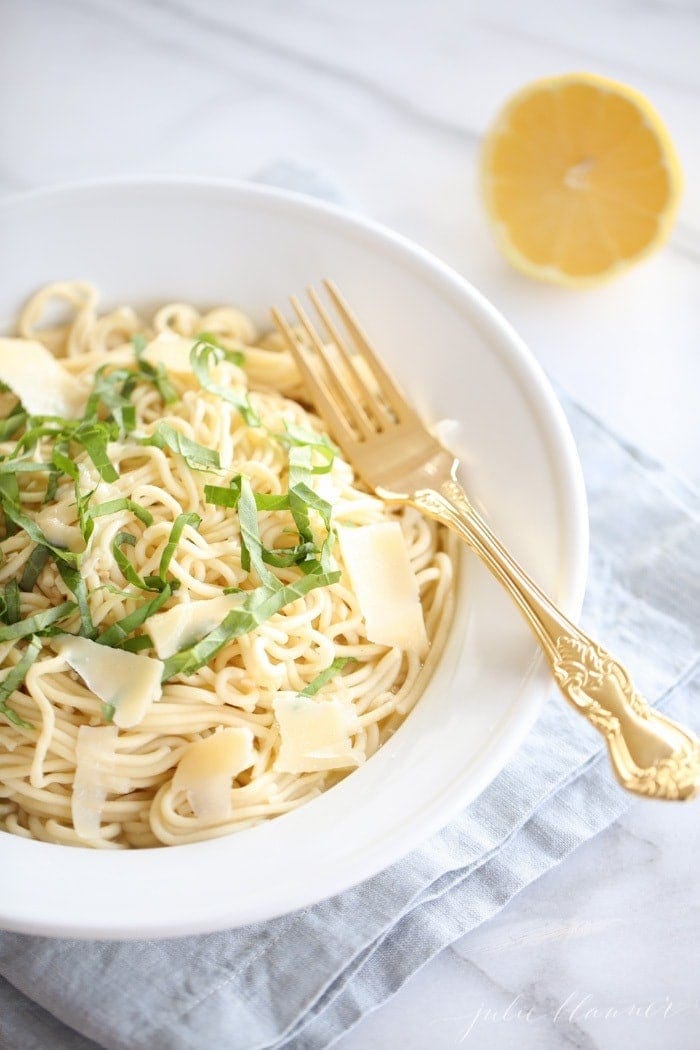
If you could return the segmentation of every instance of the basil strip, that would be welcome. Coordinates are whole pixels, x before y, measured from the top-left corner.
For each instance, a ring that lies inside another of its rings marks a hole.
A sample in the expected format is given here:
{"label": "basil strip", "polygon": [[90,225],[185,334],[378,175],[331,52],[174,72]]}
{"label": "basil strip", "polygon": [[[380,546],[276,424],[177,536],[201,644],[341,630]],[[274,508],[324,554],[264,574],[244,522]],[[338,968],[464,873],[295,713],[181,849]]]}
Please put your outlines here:
{"label": "basil strip", "polygon": [[5,506],[5,500],[9,500],[19,508],[20,500],[20,492],[18,482],[15,475],[7,475],[0,477],[0,501],[4,514],[6,536],[9,537],[17,532],[18,526]]}
{"label": "basil strip", "polygon": [[94,422],[83,423],[73,434],[72,438],[84,447],[102,479],[107,482],[114,482],[118,480],[119,474],[109,458],[107,452],[107,444],[116,436],[111,427],[104,423]]}
{"label": "basil strip", "polygon": [[146,508],[139,505],[129,498],[121,497],[99,505],[88,512],[89,517],[93,519],[98,517],[110,515],[125,510],[129,511],[145,525],[149,526],[153,524],[153,516]]}
{"label": "basil strip", "polygon": [[245,353],[239,349],[231,350],[224,346],[215,334],[207,331],[198,333],[195,337],[196,341],[207,343],[223,351],[226,360],[240,367],[245,363]]}
{"label": "basil strip", "polygon": [[78,480],[75,481],[75,489],[76,505],[78,513],[78,524],[87,550],[94,528],[94,522],[91,515],[89,505],[91,499],[94,493],[94,490],[84,494],[80,492]]}
{"label": "basil strip", "polygon": [[327,531],[330,530],[331,505],[308,486],[308,478],[314,471],[311,459],[311,450],[307,447],[292,447],[289,453],[289,506],[301,539],[312,543],[314,539],[310,524],[309,510],[314,509],[320,514]]}
{"label": "basil strip", "polygon": [[145,580],[136,570],[121,548],[124,544],[134,547],[137,541],[134,535],[125,531],[119,531],[112,541],[112,553],[123,576],[129,583],[141,590],[154,590],[159,588],[150,585],[150,580]]}
{"label": "basil strip", "polygon": [[164,584],[166,580],[168,570],[173,556],[181,538],[185,525],[189,525],[197,529],[201,523],[201,518],[196,512],[185,512],[178,515],[173,524],[168,541],[163,551],[160,562],[158,575],[158,579]]}
{"label": "basil strip", "polygon": [[52,472],[52,463],[19,458],[21,459],[8,459],[0,462],[0,474],[34,473],[41,472]]}
{"label": "basil strip", "polygon": [[[240,474],[232,479],[229,488],[211,485],[205,485],[204,493],[206,502],[214,505],[233,509],[237,508],[240,495]],[[289,509],[289,497],[287,493],[259,493],[254,494],[256,506],[259,511],[275,511]]]}
{"label": "basil strip", "polygon": [[74,596],[81,618],[81,634],[90,639],[95,639],[96,633],[89,606],[87,588],[86,583],[79,570],[59,562],[57,568],[64,582]]}
{"label": "basil strip", "polygon": [[238,504],[238,511],[241,536],[241,565],[248,572],[251,566],[255,571],[261,583],[271,590],[278,590],[283,584],[267,569],[263,559],[263,549],[259,531],[258,512],[250,483],[246,477],[240,477],[240,496]]}
{"label": "basil strip", "polygon": [[[12,475],[0,476],[0,502],[7,518],[25,531],[31,540],[38,544],[47,548],[60,560],[76,568],[80,563],[82,554],[73,552],[52,545],[34,519],[24,512],[19,505],[19,492],[16,480]],[[13,491],[16,488],[16,497]]]}
{"label": "basil strip", "polygon": [[348,663],[354,662],[354,658],[350,657],[336,657],[326,669],[318,674],[305,688],[299,695],[303,697],[313,697],[319,692],[321,688],[337,675]]}
{"label": "basil strip", "polygon": [[247,395],[242,396],[234,394],[226,388],[215,383],[210,374],[210,362],[217,364],[223,360],[238,364],[237,355],[233,352],[225,350],[219,343],[215,344],[201,337],[194,344],[190,352],[190,361],[193,372],[202,388],[234,406],[239,412],[246,424],[252,427],[256,427],[260,425],[259,417],[251,405]]}
{"label": "basil strip", "polygon": [[88,399],[84,416],[86,420],[98,421],[99,402],[104,405],[123,433],[129,433],[136,425],[135,407],[129,398],[136,384],[137,378],[134,372],[123,368],[107,372],[109,365],[103,365],[95,374],[92,391]]}
{"label": "basil strip", "polygon": [[167,448],[183,457],[192,470],[220,470],[220,461],[218,452],[196,443],[167,423],[161,422],[156,425],[153,434],[148,437],[139,439],[144,446],[152,446],[162,449]]}
{"label": "basil strip", "polygon": [[288,448],[295,447],[306,447],[318,453],[326,462],[322,465],[318,465],[313,468],[313,473],[326,473],[331,469],[332,463],[339,451],[327,435],[312,431],[286,421],[284,432],[274,435],[277,441]]}
{"label": "basil strip", "polygon": [[5,676],[0,683],[0,714],[4,715],[15,726],[26,729],[34,728],[31,723],[25,722],[12,708],[8,706],[7,701],[11,694],[21,686],[29,670],[38,657],[42,647],[39,637],[33,636],[20,660]]}
{"label": "basil strip", "polygon": [[167,372],[161,361],[155,367],[149,362],[143,360],[142,355],[148,344],[146,338],[140,334],[135,334],[131,340],[134,350],[138,368],[138,377],[154,385],[165,405],[175,403],[179,398],[177,390],[168,377]]}
{"label": "basil strip", "polygon": [[17,432],[25,423],[27,419],[27,413],[22,410],[15,412],[4,419],[0,421],[0,441],[7,441],[14,437]]}
{"label": "basil strip", "polygon": [[120,647],[134,631],[141,627],[146,620],[163,606],[172,595],[173,589],[171,585],[167,584],[160,593],[150,600],[137,607],[134,611],[112,625],[97,637],[96,641],[100,644],[112,647]]}
{"label": "basil strip", "polygon": [[337,582],[341,575],[339,571],[323,572],[317,562],[315,570],[295,581],[273,590],[263,587],[251,592],[240,607],[231,611],[219,626],[194,645],[175,654],[167,659],[162,680],[165,681],[177,674],[190,675],[209,662],[223,647],[236,638],[248,633],[264,622],[287,605],[317,588],[329,586]]}
{"label": "basil strip", "polygon": [[68,476],[76,482],[79,478],[79,471],[77,465],[69,455],[69,448],[67,442],[61,442],[52,450],[52,463],[57,469]]}
{"label": "basil strip", "polygon": [[143,334],[140,333],[132,335],[131,340],[137,362],[137,363],[141,363],[141,356],[146,348],[147,344],[147,340]]}
{"label": "basil strip", "polygon": [[128,638],[116,647],[127,651],[137,653],[147,649],[150,649],[154,646],[149,636],[144,635]]}
{"label": "basil strip", "polygon": [[6,624],[11,625],[17,623],[20,618],[20,609],[19,588],[16,580],[12,579],[6,585],[4,589],[4,620]]}
{"label": "basil strip", "polygon": [[51,556],[51,552],[44,546],[37,546],[32,552],[24,566],[24,570],[19,582],[20,590],[27,592],[31,592],[35,586],[41,572]]}
{"label": "basil strip", "polygon": [[14,640],[43,632],[54,623],[71,615],[77,607],[75,602],[67,601],[58,606],[42,611],[11,625],[0,625],[0,642]]}

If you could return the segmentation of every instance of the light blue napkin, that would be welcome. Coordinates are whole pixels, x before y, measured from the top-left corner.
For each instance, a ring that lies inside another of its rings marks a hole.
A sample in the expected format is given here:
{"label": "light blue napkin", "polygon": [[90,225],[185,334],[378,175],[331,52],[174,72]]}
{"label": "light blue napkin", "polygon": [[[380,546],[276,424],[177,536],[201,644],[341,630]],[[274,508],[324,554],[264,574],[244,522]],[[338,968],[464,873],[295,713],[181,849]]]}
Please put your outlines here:
{"label": "light blue napkin", "polygon": [[[521,750],[497,778],[459,818],[402,861],[358,887],[315,907],[266,923],[224,933],[166,941],[82,943],[0,933],[0,1046],[19,1050],[85,1050],[96,1045],[113,1050],[174,1050],[291,1048],[313,1050],[327,1047],[366,1013],[383,1002],[435,953],[500,910],[513,896],[618,817],[632,801],[613,781],[599,737],[558,698],[552,698]],[[591,524],[590,578],[582,623],[634,668],[637,685],[673,716],[700,730],[700,578],[696,567],[700,540],[700,494],[635,449],[627,446],[581,407],[561,395],[577,444],[587,484]],[[292,188],[303,188],[302,173],[297,168]]]}

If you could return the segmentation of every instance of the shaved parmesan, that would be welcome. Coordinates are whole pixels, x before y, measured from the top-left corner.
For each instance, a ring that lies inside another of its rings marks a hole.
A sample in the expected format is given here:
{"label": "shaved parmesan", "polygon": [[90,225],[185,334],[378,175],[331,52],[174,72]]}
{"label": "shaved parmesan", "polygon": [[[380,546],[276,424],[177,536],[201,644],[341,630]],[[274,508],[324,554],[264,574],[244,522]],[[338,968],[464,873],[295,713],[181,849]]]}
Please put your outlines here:
{"label": "shaved parmesan", "polygon": [[112,648],[79,636],[65,636],[57,641],[56,647],[69,665],[83,680],[89,689],[104,702],[114,707],[113,721],[117,727],[128,729],[140,723],[152,703],[160,699],[162,692],[161,680],[164,669],[162,661],[144,655]]}
{"label": "shaved parmesan", "polygon": [[149,618],[145,625],[160,659],[166,659],[182,649],[190,646],[221,624],[230,611],[241,604],[241,595],[220,595],[216,598],[178,604],[166,612],[156,614]]}
{"label": "shaved parmesan", "polygon": [[162,364],[166,370],[178,374],[189,374],[193,372],[190,361],[190,353],[195,342],[194,338],[188,338],[173,332],[162,332],[145,347],[141,358],[153,366]]}
{"label": "shaved parmesan", "polygon": [[78,419],[83,415],[87,398],[76,381],[41,343],[31,340],[15,338],[0,338],[0,380],[5,383],[20,400],[26,411],[32,415],[52,415],[70,419]]}
{"label": "shaved parmesan", "polygon": [[376,643],[425,654],[428,644],[417,580],[412,568],[399,522],[392,521],[371,524],[352,529],[338,528],[341,554],[365,621],[368,640]]}
{"label": "shaved parmesan", "polygon": [[76,765],[71,802],[71,810],[74,829],[80,838],[91,840],[99,837],[103,808],[108,792],[123,793],[130,790],[128,779],[115,777],[114,770],[118,732],[116,726],[103,726],[99,727],[81,726],[78,731],[76,746]]}
{"label": "shaved parmesan", "polygon": [[202,740],[190,744],[185,750],[173,777],[172,788],[175,795],[184,792],[196,817],[207,822],[225,820],[231,814],[231,786],[233,778],[255,763],[256,754],[253,742],[253,733],[249,728],[225,728]]}
{"label": "shaved parmesan", "polygon": [[298,773],[328,770],[358,765],[361,759],[352,749],[351,735],[358,730],[357,719],[352,706],[337,699],[323,700],[308,698],[289,692],[279,692],[273,700],[273,708],[280,732],[281,746],[273,768],[275,772]]}
{"label": "shaved parmesan", "polygon": [[35,520],[51,545],[56,547],[74,552],[80,552],[86,547],[80,528],[75,524],[68,524],[61,517],[56,508],[52,507],[47,507],[35,515]]}

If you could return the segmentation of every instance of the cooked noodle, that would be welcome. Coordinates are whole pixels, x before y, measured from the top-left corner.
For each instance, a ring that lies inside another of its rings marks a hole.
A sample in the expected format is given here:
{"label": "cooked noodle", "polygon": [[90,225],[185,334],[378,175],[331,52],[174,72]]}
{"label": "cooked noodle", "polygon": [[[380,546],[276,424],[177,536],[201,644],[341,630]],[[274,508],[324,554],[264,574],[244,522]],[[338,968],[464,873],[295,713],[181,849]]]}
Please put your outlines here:
{"label": "cooked noodle", "polygon": [[[75,834],[71,804],[79,727],[105,725],[104,705],[43,636],[41,653],[7,703],[30,728],[19,727],[0,715],[0,827],[12,833],[49,842],[105,848],[145,847],[189,843],[238,831],[288,811],[316,797],[347,774],[349,768],[292,774],[272,770],[280,739],[272,705],[278,690],[300,692],[338,656],[354,660],[319,695],[342,697],[359,716],[351,747],[359,765],[375,752],[398,727],[422,690],[451,614],[454,552],[446,532],[410,508],[394,511],[363,489],[339,455],[322,481],[333,498],[333,523],[358,526],[393,519],[400,523],[419,588],[431,651],[423,667],[418,654],[368,642],[358,601],[346,577],[295,600],[252,631],[233,640],[195,673],[170,679],[139,725],[118,731],[113,788],[104,804],[99,836],[88,841]],[[75,456],[84,489],[99,488],[94,498],[103,501],[125,496],[151,512],[153,524],[144,524],[128,509],[96,518],[90,545],[81,566],[94,626],[99,632],[129,614],[144,597],[127,582],[113,556],[112,542],[126,528],[137,540],[128,555],[141,577],[156,573],[176,516],[196,510],[202,524],[185,527],[170,564],[170,575],[181,584],[164,607],[220,595],[223,589],[255,586],[241,562],[241,540],[236,513],[204,501],[205,483],[225,484],[235,474],[247,476],[255,493],[285,493],[288,485],[288,451],[275,437],[290,423],[322,433],[319,419],[288,395],[303,396],[294,366],[273,337],[260,340],[251,321],[236,309],[221,307],[202,313],[188,303],[167,304],[146,321],[128,306],[98,315],[95,289],[76,281],[48,286],[32,298],[20,315],[19,336],[44,342],[74,378],[77,389],[90,390],[97,369],[106,364],[125,366],[135,359],[131,338],[171,330],[189,337],[211,331],[225,346],[245,348],[245,366],[219,366],[231,386],[246,389],[261,426],[247,426],[234,406],[201,389],[194,375],[171,375],[179,400],[165,406],[155,385],[137,384],[131,395],[139,432],[149,434],[162,419],[198,444],[218,451],[223,471],[218,477],[191,469],[179,454],[123,437],[109,444],[109,457],[119,473],[118,481],[100,484],[85,450]],[[232,783],[230,817],[211,823],[196,817],[186,799],[173,794],[172,775],[187,746],[223,727],[250,727],[255,737],[256,761]],[[54,560],[48,559],[31,591],[20,593],[22,618],[59,605],[72,596]],[[22,528],[1,540],[0,585],[20,578],[36,545]],[[293,523],[288,510],[260,511],[260,538],[267,548],[289,548]],[[24,510],[41,513],[46,492],[47,474],[17,474]],[[70,477],[61,476],[51,505],[59,519],[78,527],[75,489]],[[0,676],[19,662],[27,645],[25,640],[0,643]],[[13,394],[0,393],[0,416],[6,417],[17,402]],[[273,570],[284,583],[300,576],[297,565]],[[81,623],[76,613],[60,627],[75,634]],[[9,456],[17,438],[0,443],[0,455]],[[70,312],[68,319],[50,317],[57,304]],[[32,459],[46,451],[41,439]]]}

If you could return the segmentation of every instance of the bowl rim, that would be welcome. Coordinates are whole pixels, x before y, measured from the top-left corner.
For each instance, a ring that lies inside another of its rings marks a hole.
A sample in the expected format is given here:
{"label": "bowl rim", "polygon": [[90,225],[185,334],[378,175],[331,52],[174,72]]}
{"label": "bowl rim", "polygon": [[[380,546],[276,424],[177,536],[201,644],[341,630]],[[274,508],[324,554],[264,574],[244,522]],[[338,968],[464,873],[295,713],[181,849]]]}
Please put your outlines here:
{"label": "bowl rim", "polygon": [[[418,243],[378,222],[308,194],[242,180],[153,174],[74,180],[3,195],[0,199],[0,211],[55,198],[114,190],[133,191],[147,187],[164,190],[183,189],[200,193],[223,192],[280,210],[296,212],[332,224],[344,235],[378,243],[422,278],[449,290],[485,328],[499,337],[492,349],[508,367],[535,417],[550,457],[554,485],[560,497],[558,509],[561,523],[562,565],[557,596],[560,606],[572,618],[580,613],[586,584],[589,539],[587,501],[582,469],[568,421],[546,374],[532,352],[499,310],[462,275]],[[354,886],[389,866],[447,824],[495,778],[526,737],[546,701],[549,690],[530,688],[519,709],[499,728],[477,766],[466,774],[471,763],[466,761],[461,782],[451,785],[449,801],[441,791],[421,812],[420,821],[402,823],[391,837],[356,856],[348,872],[330,868],[310,886],[279,894],[271,906],[251,905],[234,925],[269,919],[313,904]],[[161,917],[129,926],[72,917],[66,921],[57,917],[51,903],[38,900],[31,915],[12,916],[0,901],[0,928],[26,933],[87,938],[107,937],[120,938],[164,937],[207,932],[233,926],[230,913],[213,913],[204,921],[175,921]],[[9,851],[32,849],[40,866],[56,859],[55,845],[3,834],[3,847]],[[191,850],[192,846],[176,846],[167,851]],[[128,854],[160,853],[156,848]]]}

